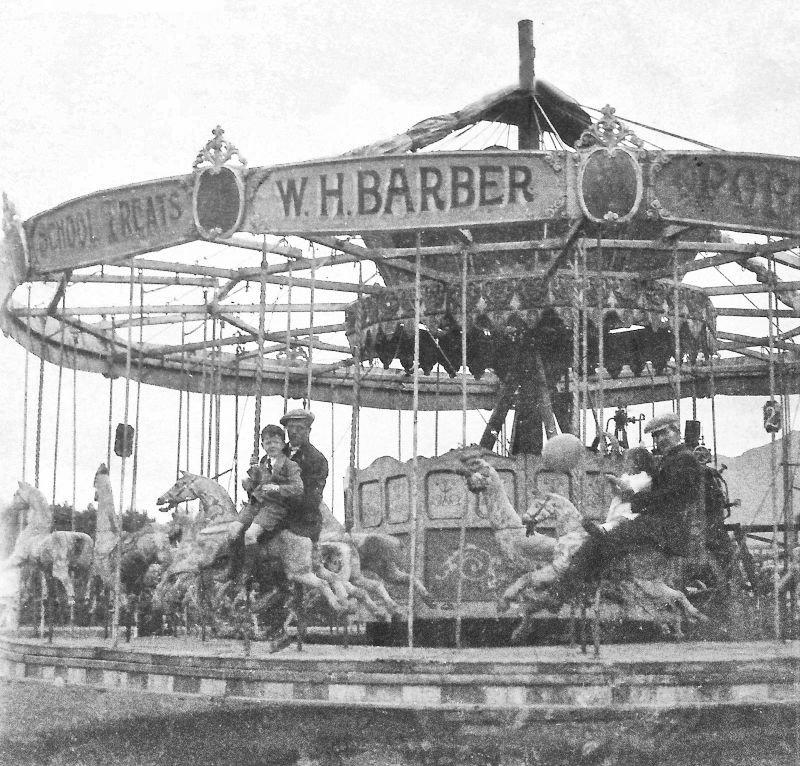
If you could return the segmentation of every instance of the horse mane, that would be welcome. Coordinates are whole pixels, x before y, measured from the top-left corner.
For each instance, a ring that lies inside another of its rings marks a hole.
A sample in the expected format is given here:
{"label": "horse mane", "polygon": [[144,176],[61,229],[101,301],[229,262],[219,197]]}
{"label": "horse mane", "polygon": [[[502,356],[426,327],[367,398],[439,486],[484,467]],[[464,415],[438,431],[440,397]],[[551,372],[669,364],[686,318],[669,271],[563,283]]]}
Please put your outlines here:
{"label": "horse mane", "polygon": [[208,519],[217,518],[221,515],[234,518],[238,516],[235,505],[229,494],[219,482],[212,478],[182,470],[181,476],[173,486],[181,485],[192,490],[196,498],[201,500],[202,505],[204,492],[210,495],[222,508],[222,513],[207,515],[205,506],[201,512],[204,518]]}

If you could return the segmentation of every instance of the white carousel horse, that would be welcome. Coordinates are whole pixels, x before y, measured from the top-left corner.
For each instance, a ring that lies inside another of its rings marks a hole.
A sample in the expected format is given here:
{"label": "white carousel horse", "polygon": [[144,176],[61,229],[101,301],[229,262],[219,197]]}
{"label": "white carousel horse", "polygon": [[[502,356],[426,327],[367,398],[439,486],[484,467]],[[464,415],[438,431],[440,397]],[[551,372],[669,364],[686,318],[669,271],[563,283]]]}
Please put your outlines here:
{"label": "white carousel horse", "polygon": [[94,476],[95,498],[97,504],[94,553],[93,551],[91,577],[97,577],[101,580],[103,587],[110,591],[115,588],[116,562],[120,546],[120,532],[108,468],[102,463]]}
{"label": "white carousel horse", "polygon": [[503,483],[496,470],[482,457],[483,451],[470,450],[460,459],[467,474],[467,487],[474,493],[483,495],[488,520],[491,524],[494,538],[498,545],[504,564],[512,570],[521,574],[532,570],[551,560],[555,554],[557,542],[554,538],[538,533],[528,536],[525,525],[508,498]]}
{"label": "white carousel horse", "polygon": [[[521,517],[513,510],[498,472],[478,455],[472,454],[462,459],[469,472],[468,485],[471,491],[484,493],[488,515],[502,552],[512,567],[517,567],[527,560],[530,569],[515,581],[501,596],[501,605],[506,607],[527,590],[533,591],[535,602],[541,593],[557,583],[566,570],[573,556],[588,535],[582,527],[582,515],[568,499],[553,493],[537,499],[531,508]],[[659,615],[665,610],[671,614],[680,614],[691,620],[706,620],[681,591],[668,585],[659,575],[651,571],[646,577],[633,575],[614,583],[616,590],[625,604],[639,607],[659,620]],[[556,534],[554,538],[535,532],[524,540],[526,523],[554,525]],[[654,551],[650,557],[650,569],[663,574],[667,569],[667,557]]]}
{"label": "white carousel horse", "polygon": [[[233,502],[223,487],[213,479],[181,471],[181,476],[172,487],[158,498],[157,503],[163,510],[194,499],[199,499],[201,506],[200,528],[196,535],[196,544],[180,555],[184,545],[176,551],[173,563],[165,570],[159,588],[182,573],[196,573],[211,566],[225,554],[229,552],[228,531],[239,518]],[[311,539],[283,530],[269,540],[266,546],[267,554],[280,561],[287,579],[291,582],[299,583],[319,593],[335,612],[342,612],[348,609],[347,602],[337,597],[327,582],[316,575],[313,570]]]}
{"label": "white carousel horse", "polygon": [[[0,581],[4,581],[3,598],[8,613],[3,620],[10,626],[15,620],[18,613],[19,571],[23,565],[31,565],[44,575],[49,589],[53,579],[58,580],[64,588],[70,609],[75,605],[73,575],[87,575],[91,566],[93,546],[92,538],[84,533],[68,531],[52,531],[53,521],[53,511],[42,492],[28,483],[21,481],[6,512],[13,513],[27,512],[27,523],[18,535],[11,554],[0,565]],[[9,591],[13,588],[16,592],[13,596]]]}
{"label": "white carousel horse", "polygon": [[[365,591],[391,614],[401,614],[400,606],[391,598],[383,582],[408,586],[412,579],[410,574],[403,569],[407,556],[403,543],[388,534],[370,533],[347,533],[344,526],[335,517],[325,503],[320,505],[323,521],[320,544],[323,549],[334,546],[338,549],[342,576],[355,586]],[[413,577],[414,589],[428,606],[433,602],[427,590],[417,577]],[[382,579],[376,579],[365,576],[362,570],[368,570]]]}

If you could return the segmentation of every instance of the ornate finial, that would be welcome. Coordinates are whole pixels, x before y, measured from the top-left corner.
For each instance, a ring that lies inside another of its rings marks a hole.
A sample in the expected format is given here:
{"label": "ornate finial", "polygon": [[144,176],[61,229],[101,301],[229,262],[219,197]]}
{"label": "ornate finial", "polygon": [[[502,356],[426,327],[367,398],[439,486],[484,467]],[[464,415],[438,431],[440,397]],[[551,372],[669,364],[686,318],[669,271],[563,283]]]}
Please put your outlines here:
{"label": "ornate finial", "polygon": [[613,148],[627,140],[634,144],[637,148],[641,148],[643,144],[642,140],[629,128],[615,116],[616,109],[607,104],[601,111],[602,117],[583,132],[575,145],[576,149],[587,148],[598,145]]}
{"label": "ornate finial", "polygon": [[218,124],[212,131],[213,136],[198,153],[192,166],[193,170],[204,169],[209,169],[212,174],[218,173],[220,168],[230,161],[234,155],[238,156],[239,161],[243,167],[248,163],[241,155],[237,147],[223,137],[225,130]]}

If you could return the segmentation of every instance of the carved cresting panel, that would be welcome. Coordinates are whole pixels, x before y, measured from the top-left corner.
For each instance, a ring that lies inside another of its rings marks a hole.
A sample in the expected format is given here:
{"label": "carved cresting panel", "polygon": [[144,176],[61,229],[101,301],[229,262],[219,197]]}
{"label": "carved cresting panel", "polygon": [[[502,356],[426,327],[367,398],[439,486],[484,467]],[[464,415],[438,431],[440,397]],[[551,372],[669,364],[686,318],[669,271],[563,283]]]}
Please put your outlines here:
{"label": "carved cresting panel", "polygon": [[402,475],[389,477],[386,482],[386,519],[391,523],[398,523],[410,521],[411,516],[410,482],[409,477],[404,474]]}
{"label": "carved cresting panel", "polygon": [[435,470],[428,473],[426,479],[426,505],[427,515],[432,519],[447,519],[462,518],[470,495],[463,476],[450,470]]}
{"label": "carved cresting panel", "polygon": [[360,526],[366,529],[378,526],[382,523],[383,519],[382,509],[384,504],[383,501],[383,491],[380,481],[373,480],[359,483],[359,494]]}

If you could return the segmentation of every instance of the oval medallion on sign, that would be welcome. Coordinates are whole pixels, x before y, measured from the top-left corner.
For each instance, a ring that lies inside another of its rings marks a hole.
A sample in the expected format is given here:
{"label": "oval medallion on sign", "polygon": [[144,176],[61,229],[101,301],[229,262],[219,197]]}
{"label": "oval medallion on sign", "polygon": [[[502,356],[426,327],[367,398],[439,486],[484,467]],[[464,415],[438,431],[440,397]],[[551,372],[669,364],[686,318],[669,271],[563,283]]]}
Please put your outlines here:
{"label": "oval medallion on sign", "polygon": [[244,210],[244,185],[240,176],[234,169],[227,167],[210,167],[199,172],[196,179],[194,191],[194,213],[195,225],[202,236],[207,239],[226,238],[236,231],[241,221]]}
{"label": "oval medallion on sign", "polygon": [[600,223],[626,222],[631,219],[638,209],[642,195],[642,178],[641,169],[636,159],[627,151],[621,148],[609,149],[599,146],[586,157],[581,167],[579,177],[580,203],[584,212],[590,220]]}

